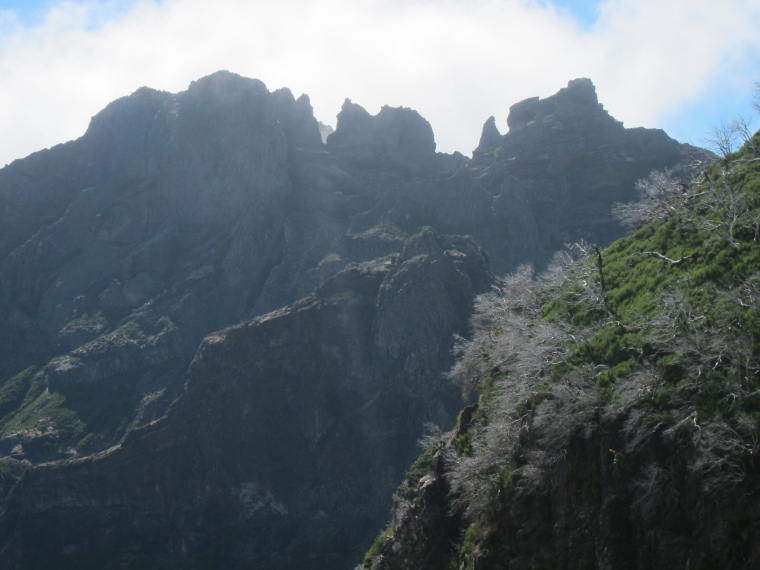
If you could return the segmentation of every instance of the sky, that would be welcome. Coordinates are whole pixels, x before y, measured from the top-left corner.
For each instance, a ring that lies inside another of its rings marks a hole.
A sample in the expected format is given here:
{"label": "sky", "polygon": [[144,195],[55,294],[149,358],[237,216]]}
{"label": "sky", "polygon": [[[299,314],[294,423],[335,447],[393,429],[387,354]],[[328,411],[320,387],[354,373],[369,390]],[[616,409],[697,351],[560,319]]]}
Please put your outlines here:
{"label": "sky", "polygon": [[0,165],[83,135],[91,118],[112,101],[145,86],[175,93],[186,89],[192,81],[221,69],[262,80],[271,91],[286,86],[296,95],[308,94],[318,120],[333,126],[346,97],[376,114],[383,105],[412,107],[432,124],[439,151],[470,154],[478,143],[483,123],[492,115],[504,134],[509,106],[530,96],[551,96],[575,77],[590,77],[596,86],[599,100],[612,115],[629,127],[661,128],[680,141],[703,146],[710,129],[741,115],[752,119],[756,129],[760,119],[752,107],[753,84],[760,79],[760,2],[754,0],[496,0],[0,0]]}

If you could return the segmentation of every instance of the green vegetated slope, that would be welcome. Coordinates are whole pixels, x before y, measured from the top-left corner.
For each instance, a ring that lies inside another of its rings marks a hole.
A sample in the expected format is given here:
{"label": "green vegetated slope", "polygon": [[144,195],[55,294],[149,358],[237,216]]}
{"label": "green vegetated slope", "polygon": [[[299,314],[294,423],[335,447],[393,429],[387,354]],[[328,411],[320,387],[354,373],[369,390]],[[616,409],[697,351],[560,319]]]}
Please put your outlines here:
{"label": "green vegetated slope", "polygon": [[576,244],[539,277],[526,268],[505,280],[500,290],[479,297],[472,341],[460,342],[461,356],[451,374],[468,390],[480,393],[480,403],[463,411],[457,430],[427,442],[430,446],[397,493],[394,518],[365,557],[365,568],[755,568],[760,564],[760,322],[760,157],[757,135],[739,152],[698,168],[691,186],[674,184],[660,173],[641,183],[642,202],[618,208],[621,216],[640,226],[636,233],[601,251],[587,244]]}
{"label": "green vegetated slope", "polygon": [[[152,407],[165,396],[166,388],[162,386],[153,387],[154,380],[172,372],[175,361],[168,347],[176,333],[176,326],[165,316],[151,329],[144,330],[137,322],[130,321],[79,347],[67,355],[54,358],[44,365],[31,367],[15,375],[0,386],[0,452],[7,457],[19,456],[39,462],[98,451],[119,442],[133,427],[154,419]],[[135,375],[134,370],[141,359],[147,359],[149,365],[143,375]],[[102,377],[110,378],[107,383],[97,381]],[[107,331],[107,321],[101,326]]]}

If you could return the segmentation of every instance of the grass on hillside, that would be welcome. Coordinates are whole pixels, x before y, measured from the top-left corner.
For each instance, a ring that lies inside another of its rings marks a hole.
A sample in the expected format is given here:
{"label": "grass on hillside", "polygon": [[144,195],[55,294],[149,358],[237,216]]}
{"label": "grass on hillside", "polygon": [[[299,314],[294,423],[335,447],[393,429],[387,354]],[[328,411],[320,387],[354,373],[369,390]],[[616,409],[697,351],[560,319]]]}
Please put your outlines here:
{"label": "grass on hillside", "polygon": [[[754,450],[760,451],[760,345],[760,159],[747,147],[703,168],[689,187],[668,182],[662,175],[651,180],[671,185],[654,190],[665,199],[629,207],[646,218],[638,231],[601,251],[588,244],[579,244],[563,255],[536,281],[531,270],[523,269],[505,281],[500,289],[478,298],[472,340],[459,342],[460,357],[450,375],[467,390],[481,393],[477,421],[456,444],[450,473],[453,507],[469,521],[452,568],[481,567],[497,551],[516,547],[502,542],[515,533],[505,525],[517,467],[523,485],[550,485],[544,479],[554,468],[550,458],[566,453],[572,433],[593,433],[596,429],[635,441],[656,428],[680,435],[690,474],[703,479],[703,487],[721,491],[746,484]],[[639,507],[665,491],[650,458],[616,447],[611,448],[612,477],[621,481],[650,476],[649,487],[634,487]],[[577,485],[585,502],[598,502],[602,481],[591,463],[585,471],[574,468],[565,475],[569,484]],[[513,453],[532,438],[543,442],[533,459],[518,458]],[[728,550],[746,554],[745,533],[732,538]],[[683,526],[683,514],[675,512],[671,527]]]}

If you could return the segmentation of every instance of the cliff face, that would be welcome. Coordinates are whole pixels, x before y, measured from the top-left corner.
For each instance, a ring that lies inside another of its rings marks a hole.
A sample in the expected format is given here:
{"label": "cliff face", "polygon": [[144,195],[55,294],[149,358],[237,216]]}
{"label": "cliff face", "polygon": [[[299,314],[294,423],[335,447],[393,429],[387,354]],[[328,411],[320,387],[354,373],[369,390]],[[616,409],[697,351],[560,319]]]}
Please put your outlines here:
{"label": "cliff face", "polygon": [[411,174],[433,170],[436,156],[433,131],[429,123],[415,111],[405,108],[392,108],[385,105],[376,117],[371,116],[366,110],[347,99],[337,117],[337,131],[328,137],[326,142],[330,152],[363,166],[376,166],[398,170]]}
{"label": "cliff face", "polygon": [[[652,169],[683,167],[691,160],[706,158],[704,151],[679,144],[659,129],[627,129],[607,113],[597,99],[593,84],[587,79],[576,79],[554,95],[545,99],[533,98],[513,105],[508,116],[509,132],[501,137],[493,122],[486,122],[480,144],[473,154],[473,165],[485,167],[480,171],[480,180],[494,195],[494,210],[503,223],[494,225],[479,238],[489,252],[497,242],[515,243],[504,264],[494,264],[499,272],[514,269],[519,263],[532,262],[539,266],[566,243],[578,241],[580,237],[593,236],[590,241],[606,245],[622,235],[618,225],[611,215],[611,204],[634,200],[628,180],[645,178]],[[501,234],[496,233],[496,228],[504,228]]]}
{"label": "cliff face", "polygon": [[[74,564],[87,564],[100,554],[103,566],[127,564],[139,552],[144,563],[174,565],[213,561],[221,567],[337,568],[351,565],[387,514],[387,500],[411,458],[424,421],[448,422],[459,407],[459,394],[439,377],[443,366],[451,362],[452,331],[464,332],[472,297],[490,282],[485,257],[471,239],[438,237],[429,229],[412,238],[400,254],[348,268],[325,283],[315,293],[283,309],[207,336],[191,365],[185,393],[161,420],[132,432],[121,445],[91,457],[30,469],[9,495],[3,517],[2,567],[44,567],[57,557]],[[75,525],[58,525],[59,520],[87,521]]]}
{"label": "cliff face", "polygon": [[[3,353],[4,370],[33,363],[35,356],[68,348],[57,333],[84,312],[102,313],[112,325],[153,300],[152,308],[193,329],[187,349],[191,351],[204,332],[245,315],[245,307],[277,257],[285,228],[284,201],[289,192],[287,137],[277,117],[283,104],[259,82],[221,73],[194,83],[187,92],[175,96],[146,89],[113,103],[94,118],[84,138],[13,164],[1,172],[0,191],[6,200],[4,225],[9,227],[2,239],[2,295],[16,316],[3,336],[36,339]],[[43,163],[31,169],[32,183],[25,181],[30,161]],[[318,127],[312,116],[310,125],[319,144]],[[194,305],[193,311],[176,307],[181,303]],[[307,139],[293,131],[294,143]],[[166,298],[170,289],[182,288]],[[300,117],[290,111],[293,122]]]}
{"label": "cliff face", "polygon": [[[346,566],[374,532],[390,506],[390,494],[411,459],[424,420],[450,426],[462,400],[442,374],[450,365],[453,333],[464,334],[473,296],[491,286],[490,268],[500,274],[528,261],[542,266],[564,242],[582,239],[603,244],[624,232],[611,219],[610,204],[634,197],[633,183],[654,168],[684,165],[697,150],[677,143],[660,131],[625,129],[603,110],[588,79],[574,81],[552,98],[522,102],[510,109],[510,131],[502,136],[491,120],[472,158],[436,153],[431,126],[415,111],[385,107],[375,116],[347,100],[325,144],[307,97],[281,90],[270,93],[261,82],[219,71],[176,95],[143,88],[98,113],[83,138],[33,155],[0,170],[0,416],[1,490],[8,496],[2,515],[2,544],[8,565],[45,565],[56,557],[117,566],[141,552],[171,566],[210,557],[234,565],[256,563],[285,568]],[[67,459],[63,462],[33,467],[15,481],[31,464]]]}

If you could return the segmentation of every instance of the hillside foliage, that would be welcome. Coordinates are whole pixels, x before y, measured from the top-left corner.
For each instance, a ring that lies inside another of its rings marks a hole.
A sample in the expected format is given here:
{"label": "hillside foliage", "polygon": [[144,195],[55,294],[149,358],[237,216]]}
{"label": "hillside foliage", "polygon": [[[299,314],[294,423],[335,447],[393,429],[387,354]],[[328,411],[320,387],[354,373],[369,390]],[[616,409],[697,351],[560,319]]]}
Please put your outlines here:
{"label": "hillside foliage", "polygon": [[[746,568],[760,562],[760,543],[757,529],[760,434],[760,163],[757,134],[738,151],[709,164],[696,164],[692,184],[675,183],[666,172],[657,172],[639,183],[640,202],[617,205],[616,214],[638,231],[602,251],[587,243],[573,244],[540,276],[526,266],[477,299],[472,338],[458,342],[459,360],[449,375],[480,400],[472,420],[432,446],[444,468],[431,475],[443,480],[450,541],[424,540],[425,526],[447,528],[441,521],[420,523],[428,506],[421,480],[416,500],[407,490],[416,483],[408,479],[396,499],[397,509],[389,537],[375,544],[364,567],[395,568],[411,536],[422,546],[418,559],[437,558],[443,567],[466,569],[499,568]],[[445,553],[424,552],[426,543]]]}

